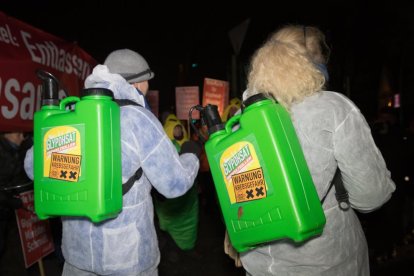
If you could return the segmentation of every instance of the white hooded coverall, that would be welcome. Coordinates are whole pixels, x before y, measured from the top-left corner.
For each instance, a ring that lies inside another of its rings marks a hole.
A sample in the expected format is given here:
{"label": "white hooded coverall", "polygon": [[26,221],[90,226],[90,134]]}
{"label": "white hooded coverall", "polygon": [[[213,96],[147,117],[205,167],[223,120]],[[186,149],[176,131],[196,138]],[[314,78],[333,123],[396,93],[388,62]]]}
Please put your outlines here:
{"label": "white hooded coverall", "polygon": [[[199,168],[199,162],[196,155],[189,153],[178,155],[177,151],[164,131],[160,122],[148,109],[133,105],[121,106],[121,128],[122,176],[124,184],[141,166],[143,170],[143,175],[123,197],[123,210],[116,218],[99,223],[92,223],[88,218],[68,217],[62,217],[62,251],[66,262],[77,268],[101,275],[156,275],[160,257],[157,238],[154,225],[153,202],[150,194],[152,186],[165,197],[171,198],[183,195],[193,184]],[[115,99],[130,99],[144,106],[143,97],[119,75],[109,73],[107,67],[103,65],[98,65],[94,69],[92,74],[86,79],[85,84],[86,88],[93,87],[109,88],[114,94]],[[26,156],[25,168],[29,176],[33,179],[33,152],[31,148]]]}
{"label": "white hooded coverall", "polygon": [[341,172],[344,185],[349,194],[349,198],[352,208],[346,211],[339,209],[335,196],[335,188],[331,189],[323,205],[327,221],[321,236],[312,239],[300,244],[287,240],[278,241],[261,246],[241,254],[242,263],[248,274],[256,276],[269,275],[285,276],[289,275],[324,276],[360,276],[369,275],[369,263],[367,243],[360,223],[353,209],[363,212],[368,212],[377,209],[388,200],[395,189],[395,185],[391,179],[382,155],[374,143],[369,126],[358,108],[348,98],[338,93],[325,91],[309,97],[291,107],[291,116],[316,188],[320,199],[326,194],[338,166]]}

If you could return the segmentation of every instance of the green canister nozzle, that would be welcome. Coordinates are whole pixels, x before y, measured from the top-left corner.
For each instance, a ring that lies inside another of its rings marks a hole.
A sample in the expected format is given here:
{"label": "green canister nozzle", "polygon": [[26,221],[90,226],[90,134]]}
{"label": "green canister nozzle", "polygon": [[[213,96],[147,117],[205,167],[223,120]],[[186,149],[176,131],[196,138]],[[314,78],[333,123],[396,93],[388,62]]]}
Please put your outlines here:
{"label": "green canister nozzle", "polygon": [[37,75],[42,81],[42,106],[59,106],[59,99],[58,94],[59,82],[55,76],[48,72],[41,69],[39,69],[35,71]]}

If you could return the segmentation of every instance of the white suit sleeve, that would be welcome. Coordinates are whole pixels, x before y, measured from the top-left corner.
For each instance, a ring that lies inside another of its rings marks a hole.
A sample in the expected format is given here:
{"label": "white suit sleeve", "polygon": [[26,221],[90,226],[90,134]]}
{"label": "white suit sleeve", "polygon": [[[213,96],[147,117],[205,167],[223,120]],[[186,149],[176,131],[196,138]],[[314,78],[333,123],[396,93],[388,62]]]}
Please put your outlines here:
{"label": "white suit sleeve", "polygon": [[177,151],[158,120],[151,112],[141,107],[130,106],[124,107],[121,113],[122,122],[121,131],[124,151],[123,154],[123,165],[124,175],[129,175],[138,168],[137,158],[139,158],[139,163],[142,168],[145,175],[149,180],[154,188],[167,198],[173,198],[184,194],[193,184],[198,172],[199,164],[199,160],[194,154],[190,153],[178,155]]}
{"label": "white suit sleeve", "polygon": [[395,189],[395,185],[391,178],[390,172],[387,168],[384,160],[372,137],[370,129],[364,117],[357,108],[353,108],[347,115],[344,120],[337,127],[334,134],[334,150],[336,159],[341,172],[344,185],[348,192],[350,201],[352,207],[362,212],[367,212],[372,211],[378,208],[390,199],[392,193]]}
{"label": "white suit sleeve", "polygon": [[34,162],[33,157],[33,145],[26,153],[26,155],[24,161],[24,168],[27,175],[31,180],[34,180],[34,173],[33,166]]}

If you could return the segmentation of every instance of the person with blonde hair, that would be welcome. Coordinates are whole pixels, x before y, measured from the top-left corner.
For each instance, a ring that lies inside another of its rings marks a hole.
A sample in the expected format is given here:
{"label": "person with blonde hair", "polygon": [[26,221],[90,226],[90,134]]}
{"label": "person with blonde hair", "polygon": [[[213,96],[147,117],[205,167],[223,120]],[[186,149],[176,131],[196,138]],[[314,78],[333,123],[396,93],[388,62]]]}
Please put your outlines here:
{"label": "person with blonde hair", "polygon": [[[299,244],[287,239],[270,242],[241,254],[242,263],[248,275],[330,275],[334,276],[369,275],[369,263],[367,242],[362,228],[354,210],[361,212],[370,212],[380,207],[390,199],[395,187],[383,158],[373,140],[369,126],[357,106],[343,94],[324,90],[329,77],[326,67],[330,53],[324,35],[318,28],[311,26],[289,25],[283,27],[276,32],[256,51],[251,60],[247,89],[243,96],[248,97],[261,92],[274,98],[289,111],[320,199],[324,199],[323,206],[327,222],[321,235]],[[344,186],[348,192],[351,208],[344,210],[339,208],[331,182],[337,169],[339,169]]]}

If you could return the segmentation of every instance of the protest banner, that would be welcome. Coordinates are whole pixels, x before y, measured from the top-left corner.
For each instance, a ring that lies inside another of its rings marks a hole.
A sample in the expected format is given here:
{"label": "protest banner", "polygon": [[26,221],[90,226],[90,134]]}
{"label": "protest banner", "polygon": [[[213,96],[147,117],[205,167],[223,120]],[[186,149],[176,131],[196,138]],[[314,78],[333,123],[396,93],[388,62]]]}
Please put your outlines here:
{"label": "protest banner", "polygon": [[146,98],[148,102],[152,112],[157,118],[159,115],[159,90],[149,90],[146,95]]}
{"label": "protest banner", "polygon": [[[182,87],[176,87],[176,92],[175,96],[176,100],[176,115],[178,119],[183,120],[189,120],[189,110],[194,106],[199,105],[200,100],[199,99],[199,86],[184,86]],[[199,111],[195,110],[192,113],[192,119],[199,119],[200,117]]]}
{"label": "protest banner", "polygon": [[41,81],[36,74],[37,69],[48,71],[58,78],[60,84],[59,99],[68,96],[78,96],[80,91],[83,87],[85,78],[91,73],[93,68],[98,62],[78,46],[76,42],[67,42],[59,38],[11,17],[0,11],[0,131],[33,131],[33,113],[41,107]]}
{"label": "protest banner", "polygon": [[55,250],[52,236],[49,221],[47,220],[40,220],[34,212],[34,194],[33,189],[19,194],[19,198],[22,200],[23,208],[16,209],[15,213],[18,227],[25,264],[26,268],[37,262]]}
{"label": "protest banner", "polygon": [[213,79],[209,78],[205,78],[204,81],[202,106],[206,106],[207,104],[216,105],[219,113],[222,118],[225,108],[228,104],[229,98],[229,83],[226,81]]}

